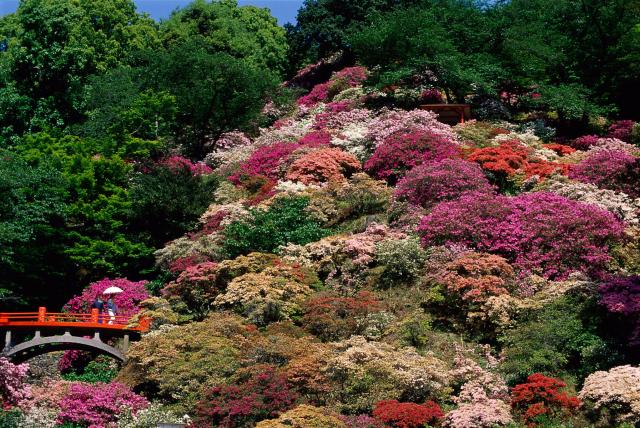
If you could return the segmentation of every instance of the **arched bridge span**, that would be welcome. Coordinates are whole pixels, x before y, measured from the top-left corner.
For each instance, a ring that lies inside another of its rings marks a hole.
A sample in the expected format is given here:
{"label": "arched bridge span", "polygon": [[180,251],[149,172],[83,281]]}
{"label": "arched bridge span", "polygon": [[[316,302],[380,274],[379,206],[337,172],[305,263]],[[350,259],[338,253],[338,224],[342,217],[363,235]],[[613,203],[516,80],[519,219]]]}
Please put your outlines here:
{"label": "arched bridge span", "polygon": [[[0,355],[9,359],[15,363],[23,362],[33,357],[51,352],[63,350],[85,350],[109,356],[120,361],[124,362],[130,341],[139,339],[141,334],[149,329],[150,320],[142,319],[135,325],[131,325],[129,317],[119,316],[112,317],[98,313],[95,309],[89,314],[67,313],[50,313],[42,306],[38,312],[6,313],[0,313],[0,334],[4,334],[4,346]],[[118,342],[118,346],[110,344]]]}

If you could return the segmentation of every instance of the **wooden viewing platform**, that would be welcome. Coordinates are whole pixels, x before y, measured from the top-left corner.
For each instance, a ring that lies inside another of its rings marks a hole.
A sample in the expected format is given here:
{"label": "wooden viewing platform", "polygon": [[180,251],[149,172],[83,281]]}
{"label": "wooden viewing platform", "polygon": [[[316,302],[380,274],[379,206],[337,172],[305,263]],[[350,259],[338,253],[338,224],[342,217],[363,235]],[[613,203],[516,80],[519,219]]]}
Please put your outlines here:
{"label": "wooden viewing platform", "polygon": [[432,111],[438,114],[438,120],[450,124],[463,123],[471,117],[471,108],[469,104],[424,104],[419,107],[419,109]]}

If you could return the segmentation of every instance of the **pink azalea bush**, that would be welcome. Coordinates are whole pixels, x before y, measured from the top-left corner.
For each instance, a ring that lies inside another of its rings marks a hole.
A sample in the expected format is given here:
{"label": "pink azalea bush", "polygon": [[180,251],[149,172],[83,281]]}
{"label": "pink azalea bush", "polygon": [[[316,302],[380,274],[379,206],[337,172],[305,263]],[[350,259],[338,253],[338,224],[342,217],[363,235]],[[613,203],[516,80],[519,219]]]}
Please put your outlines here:
{"label": "pink azalea bush", "polygon": [[88,428],[107,428],[117,421],[119,415],[127,409],[134,414],[148,406],[148,401],[143,397],[132,392],[127,386],[116,382],[107,384],[98,383],[94,384],[76,383],[71,385],[67,394],[60,402],[60,412],[58,416],[58,423],[74,423],[88,425]]}
{"label": "pink azalea bush", "polygon": [[401,200],[406,200],[410,203],[428,208],[439,202],[452,200],[457,198],[463,193],[471,191],[485,193],[494,193],[493,188],[478,165],[461,159],[443,159],[443,160],[421,164],[410,170],[405,177],[398,182],[394,195]]}
{"label": "pink azalea bush", "polygon": [[383,144],[388,137],[394,134],[401,133],[422,132],[437,135],[453,143],[457,143],[458,139],[456,134],[450,126],[438,121],[438,117],[436,113],[425,110],[413,110],[409,111],[401,110],[383,110],[381,114],[370,122],[368,126],[367,138],[373,141],[376,146]]}
{"label": "pink azalea bush", "polygon": [[188,159],[181,156],[174,155],[161,160],[159,164],[171,170],[172,171],[179,172],[183,170],[187,170],[195,176],[202,175],[206,175],[212,173],[213,171],[210,167],[202,162],[194,163]]}
{"label": "pink azalea bush", "polygon": [[0,357],[0,411],[9,409],[17,405],[31,397],[31,387],[26,383],[26,379],[29,369],[29,364],[14,364],[4,357]]}
{"label": "pink azalea bush", "polygon": [[252,176],[263,176],[272,179],[277,180],[280,174],[280,167],[289,157],[294,151],[302,146],[296,143],[279,142],[268,146],[261,147],[254,151],[248,159],[240,165],[239,171],[229,178],[234,184],[239,184],[240,179],[243,175]]}
{"label": "pink azalea bush", "polygon": [[596,135],[586,135],[577,138],[570,142],[570,146],[578,150],[587,150],[591,147],[598,144],[600,138]]}
{"label": "pink azalea bush", "polygon": [[375,150],[374,154],[364,165],[365,170],[379,179],[384,179],[391,183],[395,183],[400,178],[410,169],[422,163],[450,158],[459,157],[459,149],[451,140],[436,133],[428,131],[417,130],[406,132],[398,132],[387,137]]}
{"label": "pink azalea bush", "polygon": [[570,172],[570,177],[582,182],[594,184],[602,188],[623,192],[633,197],[640,197],[640,159],[625,151],[621,150],[600,150],[595,152],[574,167]]}
{"label": "pink azalea bush", "polygon": [[459,200],[437,204],[430,214],[423,218],[418,229],[424,246],[461,244],[486,252],[495,253],[504,257],[518,269],[528,272],[534,272],[549,278],[564,278],[574,270],[597,274],[603,272],[611,259],[609,252],[610,245],[622,240],[624,228],[623,223],[611,213],[592,205],[570,200],[555,194],[543,192],[524,194],[511,198],[475,192],[464,194]]}
{"label": "pink azalea bush", "polygon": [[63,311],[73,313],[89,313],[91,305],[97,296],[102,296],[105,289],[115,286],[121,288],[124,292],[114,295],[114,301],[118,309],[118,315],[131,316],[137,313],[140,309],[139,303],[148,298],[149,294],[145,286],[148,281],[141,281],[135,282],[124,278],[112,279],[106,279],[92,283],[87,287],[83,291],[80,295],[74,297],[64,305]]}

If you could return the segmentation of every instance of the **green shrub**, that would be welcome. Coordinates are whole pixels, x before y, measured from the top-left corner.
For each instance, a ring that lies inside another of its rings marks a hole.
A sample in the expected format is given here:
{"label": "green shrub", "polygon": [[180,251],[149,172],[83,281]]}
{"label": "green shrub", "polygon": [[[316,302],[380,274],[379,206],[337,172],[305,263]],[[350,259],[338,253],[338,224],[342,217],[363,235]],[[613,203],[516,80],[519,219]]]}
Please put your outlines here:
{"label": "green shrub", "polygon": [[379,287],[387,288],[397,285],[412,283],[421,274],[426,258],[426,253],[422,248],[417,238],[411,238],[400,240],[389,239],[381,242],[376,246],[376,261],[383,269],[378,282]]}
{"label": "green shrub", "polygon": [[290,243],[302,245],[316,241],[328,235],[328,230],[322,228],[319,222],[310,218],[305,209],[309,203],[308,198],[283,198],[275,200],[268,210],[253,209],[249,218],[246,222],[234,222],[227,226],[223,233],[225,238],[224,250],[227,257],[232,258],[252,252],[272,252],[280,246]]}

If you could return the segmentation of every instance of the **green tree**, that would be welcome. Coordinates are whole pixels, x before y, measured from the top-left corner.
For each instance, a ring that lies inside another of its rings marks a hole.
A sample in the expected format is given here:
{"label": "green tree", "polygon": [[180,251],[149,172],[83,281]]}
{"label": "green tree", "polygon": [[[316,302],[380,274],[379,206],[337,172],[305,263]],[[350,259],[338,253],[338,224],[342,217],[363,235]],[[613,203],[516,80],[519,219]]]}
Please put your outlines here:
{"label": "green tree", "polygon": [[65,216],[65,188],[62,176],[46,162],[33,167],[14,154],[2,150],[0,154],[0,308],[11,301],[15,307],[16,301],[23,302],[28,298],[44,297],[46,285],[42,282],[43,278],[57,279],[61,277],[61,266],[55,264],[61,261],[63,248],[60,238],[60,229],[63,225]]}
{"label": "green tree", "polygon": [[181,45],[194,38],[202,38],[205,44],[211,52],[225,53],[235,58],[248,60],[256,66],[270,70],[279,75],[283,72],[286,63],[287,45],[284,29],[278,25],[276,19],[272,17],[267,9],[250,6],[238,7],[236,0],[220,0],[208,2],[204,0],[196,0],[187,6],[173,13],[168,20],[164,21],[161,28],[163,41],[166,46]]}
{"label": "green tree", "polygon": [[8,115],[0,112],[0,125],[19,132],[39,130],[52,126],[62,126],[80,121],[81,117],[77,104],[87,77],[96,73],[102,73],[111,68],[131,61],[133,53],[140,49],[154,46],[159,42],[156,25],[150,18],[137,14],[132,0],[22,0],[15,17],[11,18],[12,25],[6,51],[2,53],[3,74],[0,88],[13,94]]}
{"label": "green tree", "polygon": [[185,147],[189,155],[195,158],[203,158],[206,143],[214,141],[223,133],[238,128],[249,131],[255,130],[263,107],[270,93],[277,88],[277,79],[275,74],[257,66],[247,59],[237,59],[226,53],[212,52],[200,41],[192,40],[181,44],[172,45],[168,50],[156,53],[150,58],[148,70],[145,74],[147,82],[144,86],[158,93],[164,92],[174,97],[177,109],[175,125],[173,130],[176,141]]}

